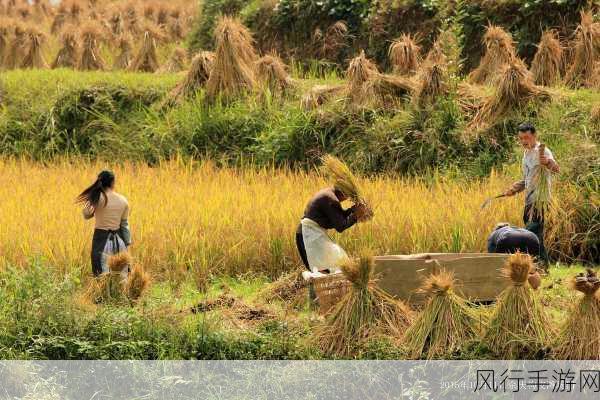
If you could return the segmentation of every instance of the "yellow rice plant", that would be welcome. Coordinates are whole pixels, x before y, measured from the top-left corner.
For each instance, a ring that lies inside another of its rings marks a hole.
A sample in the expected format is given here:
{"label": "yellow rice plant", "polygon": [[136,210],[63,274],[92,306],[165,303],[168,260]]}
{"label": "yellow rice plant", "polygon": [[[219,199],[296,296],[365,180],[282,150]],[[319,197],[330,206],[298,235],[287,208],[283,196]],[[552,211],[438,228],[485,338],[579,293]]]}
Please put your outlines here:
{"label": "yellow rice plant", "polygon": [[[27,267],[32,257],[42,257],[59,273],[78,269],[91,275],[90,256],[93,221],[85,221],[73,200],[101,170],[110,167],[117,175],[117,191],[128,198],[132,210],[130,219],[136,259],[157,281],[168,279],[178,281],[206,274],[223,274],[260,273],[276,277],[301,265],[294,242],[294,233],[306,203],[315,192],[331,184],[321,174],[268,169],[217,169],[210,162],[193,164],[180,161],[164,162],[154,168],[141,163],[106,164],[102,162],[59,161],[45,165],[23,160],[0,159],[0,255],[0,268],[9,264]],[[377,254],[403,254],[445,251],[484,252],[488,234],[499,220],[519,225],[521,217],[520,199],[512,198],[496,203],[483,213],[479,211],[481,202],[510,185],[512,177],[493,174],[487,179],[455,182],[438,177],[431,179],[378,177],[370,179],[356,177],[364,197],[377,206],[377,214],[372,223],[360,225],[335,238],[351,255],[368,246]]]}

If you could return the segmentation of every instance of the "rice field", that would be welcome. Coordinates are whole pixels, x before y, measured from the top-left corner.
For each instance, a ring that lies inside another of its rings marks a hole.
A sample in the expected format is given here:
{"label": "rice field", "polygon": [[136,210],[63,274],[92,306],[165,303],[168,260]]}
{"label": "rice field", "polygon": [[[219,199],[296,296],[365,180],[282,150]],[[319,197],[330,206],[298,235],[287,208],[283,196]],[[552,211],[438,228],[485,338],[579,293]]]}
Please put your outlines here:
{"label": "rice field", "polygon": [[[261,274],[276,277],[300,266],[294,243],[294,233],[306,203],[314,192],[327,185],[324,179],[316,173],[293,172],[285,169],[251,168],[240,169],[216,168],[210,163],[189,163],[174,160],[153,168],[143,164],[125,163],[115,167],[118,191],[126,196],[130,201],[134,256],[155,276],[178,280],[213,274],[220,275]],[[372,221],[353,228],[337,238],[350,253],[369,247],[377,254],[397,254],[440,251],[451,252],[485,251],[487,235],[499,220],[519,224],[521,209],[520,199],[500,200],[482,212],[480,206],[486,197],[499,193],[512,181],[510,177],[494,174],[481,181],[458,182],[438,176],[427,178],[404,178],[378,177],[361,180],[366,196],[373,204],[375,217]],[[0,250],[2,265],[26,266],[34,257],[40,257],[62,272],[76,270],[90,273],[89,256],[93,224],[83,220],[80,209],[75,205],[75,198],[106,165],[82,161],[58,162],[47,165],[21,160],[3,159],[0,163],[0,221]]]}

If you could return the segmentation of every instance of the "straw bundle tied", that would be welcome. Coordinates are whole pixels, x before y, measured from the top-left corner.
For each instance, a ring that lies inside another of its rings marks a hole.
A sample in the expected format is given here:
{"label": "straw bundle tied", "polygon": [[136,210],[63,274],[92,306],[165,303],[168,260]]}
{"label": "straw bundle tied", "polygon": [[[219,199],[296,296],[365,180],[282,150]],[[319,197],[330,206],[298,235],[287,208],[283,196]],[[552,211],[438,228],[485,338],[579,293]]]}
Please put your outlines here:
{"label": "straw bundle tied", "polygon": [[512,285],[501,293],[489,323],[489,327],[484,337],[483,341],[496,355],[507,359],[523,357],[541,350],[552,334],[548,319],[541,304],[536,295],[527,282],[529,276],[535,269],[531,256],[524,254],[517,253],[510,256],[503,269],[503,275],[511,281]]}
{"label": "straw bundle tied", "polygon": [[52,69],[61,68],[76,68],[78,62],[79,56],[78,35],[74,28],[67,28],[61,33],[60,37],[61,47],[56,57],[51,66]]}
{"label": "straw bundle tied", "polygon": [[594,104],[592,108],[590,117],[593,124],[600,125],[600,102],[599,102],[595,104]]}
{"label": "straw bundle tied", "polygon": [[420,291],[429,295],[430,297],[425,307],[405,333],[403,341],[409,351],[412,358],[425,358],[430,359],[450,355],[461,349],[464,345],[478,336],[478,319],[476,315],[464,299],[457,295],[453,290],[455,282],[453,273],[443,270],[427,277]]}
{"label": "straw bundle tied", "polygon": [[[532,183],[536,189],[533,194],[533,207],[531,208],[531,212],[545,212],[550,204],[551,196],[550,180],[551,173],[548,168],[539,163],[532,177]],[[538,160],[545,152],[545,146],[542,142],[539,147],[538,156]],[[528,217],[532,218],[533,214]]]}
{"label": "straw bundle tied", "polygon": [[349,104],[358,105],[364,105],[373,100],[374,94],[372,90],[373,86],[369,84],[379,73],[379,72],[375,64],[370,60],[366,58],[364,50],[361,50],[360,54],[351,60],[348,68],[346,72],[346,76],[348,81],[347,92],[347,96]]}
{"label": "straw bundle tied", "polygon": [[577,27],[574,48],[574,58],[567,72],[566,79],[567,84],[574,88],[582,86],[589,86],[589,81],[592,77],[595,66],[595,62],[600,61],[600,23],[593,21],[593,16],[591,12],[585,12],[581,11],[581,24]]}
{"label": "straw bundle tied", "polygon": [[293,86],[293,82],[287,71],[287,67],[277,55],[271,54],[262,57],[256,61],[255,66],[258,79],[264,86],[267,89],[273,94],[278,94],[283,95]]}
{"label": "straw bundle tied", "polygon": [[334,308],[328,314],[323,324],[316,329],[315,336],[315,342],[324,353],[343,357],[348,357],[366,340],[377,335],[384,335],[399,339],[412,319],[412,313],[409,307],[402,302],[398,301],[376,287],[373,277],[374,259],[370,254],[364,253],[358,260],[350,261],[341,266],[343,273],[352,284],[351,288]]}
{"label": "straw bundle tied", "polygon": [[185,98],[190,98],[203,88],[208,80],[212,70],[215,58],[214,53],[207,51],[202,51],[197,54],[193,58],[189,69],[186,76],[173,90],[169,96],[168,102],[171,104],[180,101]]}
{"label": "straw bundle tied", "polygon": [[600,280],[592,269],[588,269],[586,274],[580,273],[572,282],[572,288],[584,294],[567,315],[567,320],[561,328],[554,353],[554,357],[558,359],[575,360],[600,360],[600,300],[597,294],[600,287]]}
{"label": "straw bundle tied", "polygon": [[448,94],[447,73],[445,66],[441,63],[430,62],[426,62],[419,74],[418,82],[414,97],[417,105],[423,107],[435,103],[439,98]]}
{"label": "straw bundle tied", "polygon": [[161,72],[171,73],[175,73],[180,72],[186,69],[187,63],[187,53],[185,49],[180,47],[176,47],[173,51],[169,59],[165,65],[161,70]]}
{"label": "straw bundle tied", "polygon": [[149,285],[151,280],[150,276],[140,264],[135,264],[130,272],[126,283],[124,289],[126,295],[130,300],[135,301],[139,299],[144,293],[147,289]]}
{"label": "straw bundle tied", "polygon": [[250,32],[239,20],[228,17],[221,17],[218,22],[215,31],[215,38],[216,44],[215,59],[206,87],[209,99],[215,99],[220,96],[227,98],[254,91],[257,85],[254,69],[254,64],[258,58],[254,46],[254,41]]}
{"label": "straw bundle tied", "polygon": [[103,39],[102,29],[95,23],[89,22],[81,29],[81,35],[83,43],[81,56],[78,67],[81,70],[105,70],[105,63],[100,54],[99,42]]}
{"label": "straw bundle tied", "polygon": [[413,74],[418,70],[421,60],[420,48],[409,34],[403,34],[401,37],[393,41],[389,48],[388,53],[389,59],[395,73],[402,75],[409,75]]}
{"label": "straw bundle tied", "polygon": [[144,72],[155,72],[159,69],[159,65],[156,45],[156,41],[164,38],[161,32],[153,27],[149,26],[144,29],[143,36],[142,45],[136,56],[132,61],[129,69],[133,71]]}
{"label": "straw bundle tied", "polygon": [[6,19],[1,19],[0,22],[0,64],[4,63],[5,58],[9,45],[9,41],[10,33],[12,29],[12,24],[10,20]]}
{"label": "straw bundle tied", "polygon": [[543,34],[531,66],[531,72],[533,75],[534,83],[538,85],[551,86],[555,84],[560,80],[561,68],[563,61],[563,49],[561,44],[555,31],[546,31]]}
{"label": "straw bundle tied", "polygon": [[512,63],[517,59],[512,38],[509,33],[497,26],[489,25],[483,38],[483,42],[485,46],[485,53],[480,62],[479,66],[469,74],[469,82],[479,84],[494,83],[507,64]]}
{"label": "straw bundle tied", "polygon": [[20,66],[22,61],[25,56],[26,48],[26,38],[27,40],[26,32],[24,28],[20,23],[16,23],[13,28],[13,36],[11,40],[7,51],[5,55],[4,61],[4,65],[6,69],[14,69]]}
{"label": "straw bundle tied", "polygon": [[348,46],[348,41],[350,38],[348,27],[344,21],[337,21],[328,27],[324,35],[318,29],[313,35],[313,40],[318,41],[323,41],[319,51],[322,58],[334,59],[339,56],[341,50]]}
{"label": "straw bundle tied", "polygon": [[334,156],[328,155],[322,156],[323,171],[333,184],[334,188],[338,189],[356,204],[364,205],[369,211],[370,209],[369,204],[363,196],[363,192],[358,183],[357,179],[346,164]]}
{"label": "straw bundle tied", "polygon": [[117,42],[117,46],[119,50],[119,54],[115,60],[113,66],[113,70],[124,70],[129,69],[133,58],[132,52],[133,48],[131,36],[126,33],[119,35]]}
{"label": "straw bundle tied", "polygon": [[550,93],[544,89],[534,84],[529,73],[521,61],[515,60],[506,65],[501,73],[499,82],[497,87],[495,93],[486,100],[472,122],[470,126],[479,127],[486,126],[486,124],[492,124],[503,118],[511,113],[521,109],[531,102],[539,102],[551,99]]}
{"label": "straw bundle tied", "polygon": [[29,27],[27,34],[27,51],[21,63],[21,68],[44,69],[48,67],[42,53],[42,47],[46,40],[46,35],[38,29],[34,27]]}

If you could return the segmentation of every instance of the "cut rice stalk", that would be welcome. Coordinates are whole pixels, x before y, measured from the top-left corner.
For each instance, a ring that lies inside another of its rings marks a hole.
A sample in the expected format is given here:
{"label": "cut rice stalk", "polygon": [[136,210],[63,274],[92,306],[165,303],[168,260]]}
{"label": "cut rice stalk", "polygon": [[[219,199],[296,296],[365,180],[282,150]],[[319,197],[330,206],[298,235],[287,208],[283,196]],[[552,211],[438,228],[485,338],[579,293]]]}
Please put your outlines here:
{"label": "cut rice stalk", "polygon": [[416,43],[413,37],[407,34],[403,34],[401,37],[392,42],[389,48],[388,55],[394,72],[401,75],[412,75],[418,70],[421,60],[420,48]]}
{"label": "cut rice stalk", "polygon": [[483,42],[485,46],[485,53],[478,67],[468,75],[471,83],[483,84],[496,82],[502,72],[507,64],[512,63],[517,59],[513,41],[509,33],[497,26],[489,25],[483,38]]}
{"label": "cut rice stalk", "polygon": [[543,34],[536,53],[533,60],[531,68],[535,85],[551,86],[555,84],[560,80],[561,68],[563,61],[563,49],[561,44],[555,31],[546,31]]}

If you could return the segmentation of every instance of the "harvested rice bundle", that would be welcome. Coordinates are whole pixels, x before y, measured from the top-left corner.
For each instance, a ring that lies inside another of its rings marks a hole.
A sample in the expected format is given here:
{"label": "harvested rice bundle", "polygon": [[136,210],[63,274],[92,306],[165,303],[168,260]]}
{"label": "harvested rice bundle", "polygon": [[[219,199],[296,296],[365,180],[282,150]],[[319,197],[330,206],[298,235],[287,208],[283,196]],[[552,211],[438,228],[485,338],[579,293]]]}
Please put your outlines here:
{"label": "harvested rice bundle", "polygon": [[133,301],[137,301],[142,296],[149,286],[151,280],[150,276],[144,269],[140,264],[135,264],[131,270],[129,274],[126,282],[124,288],[125,293],[128,299]]}
{"label": "harvested rice bundle", "polygon": [[59,68],[76,68],[79,58],[79,49],[76,30],[73,28],[66,28],[61,34],[60,39],[61,47],[54,61],[50,67],[54,69]]}
{"label": "harvested rice bundle", "polygon": [[42,47],[46,39],[46,35],[41,31],[34,27],[30,27],[27,33],[27,51],[22,61],[21,66],[22,68],[37,69],[44,69],[49,67],[43,57],[42,51]]}
{"label": "harvested rice bundle", "polygon": [[11,31],[13,30],[12,22],[7,19],[1,19],[0,22],[0,63],[3,63],[7,52],[8,51]]}
{"label": "harvested rice bundle", "polygon": [[420,291],[429,295],[430,297],[425,307],[404,334],[404,342],[410,352],[412,358],[425,358],[430,359],[440,357],[454,353],[464,345],[478,336],[478,319],[475,313],[465,300],[456,294],[453,289],[455,282],[453,273],[443,270],[438,273],[431,275],[426,279]]}
{"label": "harvested rice bundle", "polygon": [[532,63],[531,70],[534,79],[534,83],[538,85],[551,86],[555,84],[560,80],[561,68],[563,60],[563,49],[561,44],[555,31],[545,31],[542,36]]}
{"label": "harvested rice bundle", "polygon": [[69,23],[70,22],[74,24],[79,24],[80,22],[80,18],[83,12],[83,8],[80,2],[76,0],[73,0],[68,7],[68,16],[70,19]]}
{"label": "harvested rice bundle", "polygon": [[499,26],[489,25],[483,39],[485,47],[485,53],[481,60],[480,65],[473,71],[469,75],[470,82],[481,84],[491,83],[498,79],[507,64],[514,63],[517,58],[513,41],[511,36]]}
{"label": "harvested rice bundle", "polygon": [[372,88],[374,86],[369,84],[379,73],[379,72],[375,64],[365,56],[364,50],[361,50],[360,54],[349,62],[349,66],[346,72],[346,76],[348,81],[347,94],[347,98],[350,105],[365,105],[374,99]]}
{"label": "harvested rice bundle", "polygon": [[183,39],[185,36],[185,28],[183,19],[181,16],[181,11],[176,8],[172,10],[167,26],[167,29],[172,39],[177,41]]}
{"label": "harvested rice bundle", "polygon": [[78,69],[83,70],[105,70],[105,63],[100,54],[99,43],[103,38],[102,31],[98,24],[93,22],[89,22],[84,25],[81,31],[81,36],[83,40],[83,47],[80,59],[78,65]]}
{"label": "harvested rice bundle", "polygon": [[115,36],[119,36],[122,35],[125,29],[123,10],[119,7],[113,6],[110,10],[110,15],[108,19],[108,24],[111,34]]}
{"label": "harvested rice bundle", "polygon": [[266,288],[262,295],[263,299],[268,302],[277,301],[282,301],[290,304],[294,306],[298,305],[307,299],[304,289],[306,288],[306,283],[299,272],[292,272],[281,277]]}
{"label": "harvested rice bundle", "polygon": [[159,69],[159,65],[156,45],[156,41],[164,38],[161,32],[157,29],[151,26],[148,26],[144,28],[142,44],[136,56],[132,62],[129,69],[133,71],[144,72],[155,72]]}
{"label": "harvested rice bundle", "polygon": [[108,258],[107,262],[110,272],[121,272],[125,269],[130,267],[132,264],[132,258],[129,252],[120,252],[109,257]]}
{"label": "harvested rice bundle", "polygon": [[67,5],[61,2],[58,7],[56,15],[54,17],[51,27],[51,33],[54,34],[58,33],[66,23],[68,19],[68,12]]}
{"label": "harvested rice bundle", "polygon": [[592,123],[599,125],[600,125],[600,103],[596,103],[592,108],[591,113],[591,119]]}
{"label": "harvested rice bundle", "polygon": [[458,97],[458,103],[464,113],[469,116],[474,117],[478,113],[489,96],[486,92],[485,87],[477,85],[470,84],[466,82],[460,82],[457,89]]}
{"label": "harvested rice bundle", "polygon": [[495,122],[512,112],[526,106],[529,102],[536,101],[536,102],[549,100],[551,97],[548,91],[534,84],[527,70],[521,61],[513,61],[504,67],[503,71],[499,77],[499,83],[494,95],[487,99],[475,117],[471,125],[477,127],[484,126]]}
{"label": "harvested rice bundle", "polygon": [[[346,164],[334,156],[328,155],[324,155],[321,160],[323,165],[322,167],[324,172],[332,183],[334,187],[343,193],[356,204],[363,204],[370,213],[369,204],[363,196],[363,192],[355,176]],[[371,215],[365,216],[365,220],[368,219]]]}
{"label": "harvested rice bundle", "polygon": [[9,45],[8,49],[5,55],[4,63],[5,69],[13,69],[18,68],[21,64],[26,52],[27,37],[26,32],[24,28],[20,23],[16,23],[13,29],[13,35]]}
{"label": "harvested rice bundle", "polygon": [[441,37],[436,40],[427,55],[425,59],[425,64],[440,64],[445,65],[447,62],[447,58],[442,47],[440,40],[450,40],[446,34],[444,37]]}
{"label": "harvested rice bundle", "polygon": [[250,32],[239,20],[226,16],[220,18],[215,29],[215,39],[216,43],[215,60],[206,86],[208,98],[213,100],[220,96],[230,98],[248,92],[255,91],[257,84],[254,69],[254,63],[258,59],[253,45],[254,41]]}
{"label": "harvested rice bundle", "polygon": [[323,324],[316,329],[315,336],[315,343],[324,353],[344,357],[350,356],[355,348],[368,338],[381,334],[400,338],[412,319],[412,312],[406,304],[393,298],[377,287],[373,278],[374,260],[370,254],[363,254],[358,260],[348,261],[342,268],[343,273],[352,284],[350,289],[339,302],[328,314]]}
{"label": "harvested rice bundle", "polygon": [[599,61],[595,63],[595,65],[594,70],[591,77],[588,81],[588,87],[598,89],[600,89],[600,61]]}
{"label": "harvested rice bundle", "polygon": [[175,73],[180,72],[186,69],[187,62],[188,62],[187,58],[187,54],[186,50],[180,47],[176,47],[173,51],[169,59],[165,65],[161,68],[161,72],[171,73]]}
{"label": "harvested rice bundle", "polygon": [[337,21],[328,27],[324,35],[314,35],[314,39],[318,41],[322,41],[322,44],[320,48],[320,55],[325,58],[333,60],[338,58],[342,49],[348,46],[348,41],[350,38],[348,26],[344,21]]}
{"label": "harvested rice bundle", "polygon": [[303,109],[308,110],[316,109],[324,104],[332,98],[343,93],[346,89],[346,85],[317,85],[309,90],[301,99],[301,104]]}
{"label": "harvested rice bundle", "polygon": [[156,23],[159,27],[163,28],[166,27],[169,18],[169,14],[170,14],[169,8],[162,4],[161,3],[158,7],[156,14]]}
{"label": "harvested rice bundle", "polygon": [[[532,177],[532,185],[537,188],[533,193],[533,207],[531,207],[531,213],[530,218],[533,218],[533,213],[537,212],[541,212],[543,213],[547,211],[550,204],[551,196],[550,184],[551,180],[551,173],[549,169],[539,164],[538,165]],[[538,158],[545,154],[545,146],[542,142],[539,147]]]}
{"label": "harvested rice bundle", "polygon": [[367,82],[369,89],[366,91],[373,94],[379,106],[387,107],[389,103],[393,105],[399,100],[414,92],[416,86],[413,80],[410,78],[403,76],[384,74],[376,74],[372,79]]}
{"label": "harvested rice bundle", "polygon": [[277,55],[271,54],[262,57],[256,61],[255,66],[258,80],[273,94],[285,95],[286,92],[293,86],[293,82],[287,71],[287,67]]}
{"label": "harvested rice bundle", "polygon": [[214,53],[207,51],[202,51],[192,58],[191,66],[184,80],[177,85],[171,93],[169,97],[168,103],[171,104],[185,98],[193,97],[205,84],[208,80],[214,63]]}
{"label": "harvested rice bundle", "polygon": [[137,8],[135,2],[131,2],[125,6],[124,11],[124,23],[125,29],[129,32],[134,35],[140,33],[140,26],[138,20],[138,13]]}
{"label": "harvested rice bundle", "polygon": [[434,103],[439,97],[444,96],[448,93],[447,76],[447,72],[445,67],[442,63],[426,62],[420,72],[418,78],[418,82],[414,97],[416,103],[420,108]]}
{"label": "harvested rice bundle", "polygon": [[592,12],[582,12],[580,25],[577,27],[574,48],[574,58],[567,72],[566,81],[569,86],[575,88],[587,85],[593,73],[595,62],[600,61],[600,23],[594,23]]}
{"label": "harvested rice bundle", "polygon": [[558,338],[557,345],[554,352],[554,357],[558,359],[569,360],[600,360],[600,299],[597,294],[600,284],[600,280],[592,269],[588,269],[586,274],[580,273],[572,282],[572,288],[584,294],[576,305],[574,305],[559,333]]}
{"label": "harvested rice bundle", "polygon": [[489,323],[489,327],[482,341],[487,344],[491,350],[504,359],[521,357],[524,351],[536,351],[543,347],[552,334],[551,326],[542,306],[536,295],[527,282],[530,273],[535,270],[532,259],[529,255],[517,253],[510,256],[505,265],[503,271],[504,276],[511,280],[512,285],[501,293]]}
{"label": "harvested rice bundle", "polygon": [[420,48],[409,34],[403,34],[401,37],[393,41],[389,48],[388,52],[390,61],[393,67],[393,72],[403,75],[409,75],[413,74],[418,70],[421,60]]}
{"label": "harvested rice bundle", "polygon": [[133,49],[132,40],[130,34],[126,33],[122,33],[119,37],[117,41],[117,46],[119,50],[119,54],[115,60],[113,66],[113,70],[126,70],[130,67],[133,57],[132,51]]}
{"label": "harvested rice bundle", "polygon": [[21,20],[26,21],[31,17],[31,10],[29,6],[30,5],[23,5],[19,7],[16,9],[17,15]]}

